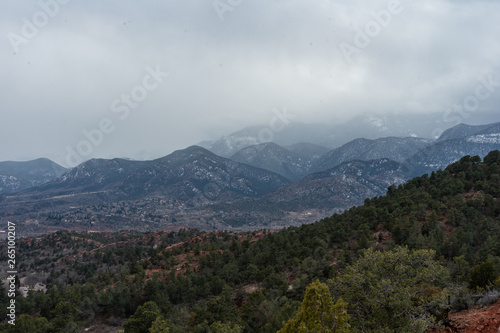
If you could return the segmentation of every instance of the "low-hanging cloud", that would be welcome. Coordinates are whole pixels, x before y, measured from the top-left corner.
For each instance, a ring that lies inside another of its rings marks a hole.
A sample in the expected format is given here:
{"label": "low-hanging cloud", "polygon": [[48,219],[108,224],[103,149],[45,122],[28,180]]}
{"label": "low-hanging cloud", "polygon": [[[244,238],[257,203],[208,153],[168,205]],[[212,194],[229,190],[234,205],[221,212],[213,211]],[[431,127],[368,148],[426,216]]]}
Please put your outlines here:
{"label": "low-hanging cloud", "polygon": [[[146,66],[158,66],[170,75],[87,157],[117,157],[154,158],[199,141],[222,135],[245,126],[268,123],[273,109],[286,107],[304,122],[341,122],[354,115],[369,112],[429,113],[445,111],[472,94],[481,77],[494,72],[500,82],[500,42],[497,35],[500,19],[500,5],[497,1],[411,0],[289,1],[221,1],[233,9],[224,12],[223,19],[212,1],[190,0],[179,2],[157,0],[140,3],[128,0],[122,1],[40,0],[7,3],[0,15],[0,62],[0,96],[2,103],[0,126],[0,160],[12,159],[23,160],[45,156],[65,165],[66,147],[82,141],[82,131],[94,129],[101,119],[113,116],[110,106],[121,93],[128,91],[142,80]],[[340,45],[344,43],[353,45],[359,30],[369,33],[370,41],[347,61]],[[474,112],[493,112],[498,108],[500,97],[498,93],[481,102]],[[36,35],[24,37],[25,24],[39,20]],[[378,21],[375,14],[390,10],[399,6],[386,21]],[[58,4],[57,10],[44,22],[39,13]],[[12,45],[12,34],[23,37],[29,42]]]}

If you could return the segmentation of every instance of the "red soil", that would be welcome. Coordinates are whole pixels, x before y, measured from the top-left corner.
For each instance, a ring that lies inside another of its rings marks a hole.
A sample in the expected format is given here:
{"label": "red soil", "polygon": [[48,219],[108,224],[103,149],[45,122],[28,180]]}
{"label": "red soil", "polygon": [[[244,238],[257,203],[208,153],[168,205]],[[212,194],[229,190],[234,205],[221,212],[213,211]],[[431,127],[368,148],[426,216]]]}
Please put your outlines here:
{"label": "red soil", "polygon": [[500,333],[500,299],[496,303],[488,307],[477,306],[471,309],[451,314],[449,315],[450,323],[450,327],[444,330],[434,331],[433,332],[438,332],[442,333],[449,332],[472,333]]}

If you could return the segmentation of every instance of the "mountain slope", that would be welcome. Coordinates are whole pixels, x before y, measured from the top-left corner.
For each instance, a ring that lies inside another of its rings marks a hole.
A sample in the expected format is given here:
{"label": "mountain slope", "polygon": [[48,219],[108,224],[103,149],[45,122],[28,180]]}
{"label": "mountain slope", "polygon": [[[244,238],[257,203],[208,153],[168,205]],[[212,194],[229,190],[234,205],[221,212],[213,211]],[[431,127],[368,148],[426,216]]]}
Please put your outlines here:
{"label": "mountain slope", "polygon": [[253,197],[262,195],[291,182],[280,175],[263,169],[257,168],[220,157],[200,147],[193,146],[156,160],[143,162],[118,159],[108,160],[96,159],[85,162],[48,184],[27,190],[22,193],[24,201],[26,196],[36,198],[58,197],[62,195],[71,194],[70,201],[83,203],[97,200],[115,201],[146,197],[150,195],[162,195],[174,200],[186,201],[198,197],[203,201],[218,200],[228,200],[240,197]]}
{"label": "mountain slope", "polygon": [[467,125],[462,123],[447,130],[443,132],[441,136],[438,139],[438,141],[442,141],[454,139],[461,139],[472,136],[478,134],[485,134],[500,133],[500,123],[496,123],[483,125]]}
{"label": "mountain slope", "polygon": [[491,151],[500,149],[500,123],[477,126],[470,126],[461,124],[456,126],[443,134],[443,136],[436,142],[410,156],[405,163],[409,170],[408,175],[411,177],[445,168],[448,165],[457,161],[462,157],[468,155],[473,156],[477,155],[483,158]]}
{"label": "mountain slope", "polygon": [[418,152],[409,158],[405,163],[409,169],[408,176],[411,177],[445,168],[448,165],[459,160],[462,157],[468,155],[473,156],[477,155],[482,158],[487,155],[490,151],[500,149],[500,137],[473,136],[463,139],[458,139],[442,141],[436,143]]}
{"label": "mountain slope", "polygon": [[10,161],[4,162],[0,162],[0,194],[8,194],[17,192],[46,183],[62,175],[67,169],[54,162],[44,158],[34,160],[25,162],[14,162]]}
{"label": "mountain slope", "polygon": [[154,161],[146,167],[130,175],[113,187],[125,193],[130,197],[134,197],[152,194],[160,194],[174,197],[180,200],[187,200],[200,195],[217,200],[227,200],[238,197],[246,196],[253,197],[262,195],[290,182],[283,177],[272,172],[240,163],[218,156],[203,148],[197,146],[193,146],[186,149],[175,152],[165,157]]}
{"label": "mountain slope", "polygon": [[[379,160],[346,162],[334,168],[307,176],[301,181],[284,186],[258,199],[235,202],[230,205],[217,206],[216,210],[230,208],[250,212],[259,211],[272,212],[283,211],[300,212],[304,210],[318,209],[333,212],[340,212],[351,207],[362,204],[365,199],[384,194],[389,186],[402,184],[406,179],[403,173],[401,164],[387,159]],[[235,219],[233,223],[241,223]]]}
{"label": "mountain slope", "polygon": [[103,190],[119,181],[135,171],[146,166],[152,162],[134,161],[116,158],[111,160],[103,159],[92,159],[77,166],[53,181],[44,185],[24,191],[24,194],[42,194],[61,195],[71,193],[87,192]]}
{"label": "mountain slope", "polygon": [[355,161],[345,162],[331,169],[309,175],[299,182],[288,185],[268,195],[265,199],[271,202],[287,202],[286,206],[291,207],[294,205],[307,207],[322,208],[332,207],[339,208],[343,210],[362,203],[366,199],[384,194],[389,186],[394,184],[398,185],[403,183],[406,179],[403,174],[401,164],[387,159],[363,161]]}
{"label": "mountain slope", "polygon": [[354,140],[323,155],[315,164],[314,169],[318,171],[330,169],[342,163],[355,160],[360,160],[365,161],[385,158],[391,160],[398,162],[402,162],[423,148],[429,145],[432,141],[427,139],[408,137],[405,138],[391,137],[372,140],[362,138]]}
{"label": "mountain slope", "polygon": [[345,162],[330,169],[308,175],[304,180],[305,181],[328,178],[339,175],[354,175],[358,177],[373,178],[378,178],[383,182],[386,187],[392,184],[398,184],[403,182],[404,178],[402,175],[403,165],[399,163],[386,158],[383,159],[364,161],[357,160]]}
{"label": "mountain slope", "polygon": [[311,168],[311,162],[307,159],[300,156],[274,143],[265,143],[258,145],[250,146],[238,152],[230,158],[233,160],[242,163],[272,171],[283,176],[284,177],[293,181],[298,180],[307,174]]}
{"label": "mountain slope", "polygon": [[323,146],[318,145],[311,143],[302,142],[298,143],[288,146],[284,147],[288,150],[300,156],[310,160],[314,161],[318,159],[323,155],[331,150]]}

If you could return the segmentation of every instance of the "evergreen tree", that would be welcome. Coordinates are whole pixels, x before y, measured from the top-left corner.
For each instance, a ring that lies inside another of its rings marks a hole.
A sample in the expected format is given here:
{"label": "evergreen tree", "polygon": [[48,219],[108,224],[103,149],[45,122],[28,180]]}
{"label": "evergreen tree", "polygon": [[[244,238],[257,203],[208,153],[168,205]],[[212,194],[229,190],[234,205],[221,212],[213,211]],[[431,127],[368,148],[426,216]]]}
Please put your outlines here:
{"label": "evergreen tree", "polygon": [[129,319],[124,325],[124,333],[148,333],[153,323],[160,315],[160,311],[156,303],[150,301],[138,307],[136,311]]}
{"label": "evergreen tree", "polygon": [[342,333],[349,332],[349,316],[346,310],[347,305],[341,298],[334,304],[329,290],[326,284],[321,283],[317,280],[309,285],[306,290],[305,296],[301,306],[298,311],[296,318],[289,320],[278,333]]}
{"label": "evergreen tree", "polygon": [[494,267],[492,262],[485,262],[472,268],[470,276],[469,287],[471,289],[484,288],[489,285],[494,283],[495,278],[494,271]]}
{"label": "evergreen tree", "polygon": [[351,316],[351,323],[353,328],[364,331],[426,332],[428,328],[436,324],[447,315],[448,306],[447,299],[449,294],[443,284],[449,280],[449,271],[434,260],[435,252],[431,250],[421,250],[411,251],[404,247],[399,247],[393,251],[381,252],[371,249],[365,250],[362,257],[352,265],[348,267],[344,273],[332,281],[332,289],[348,303],[348,312]]}
{"label": "evergreen tree", "polygon": [[149,333],[170,333],[169,323],[160,316],[158,316],[149,329]]}
{"label": "evergreen tree", "polygon": [[242,333],[244,329],[240,326],[236,324],[230,323],[221,323],[219,320],[218,322],[214,322],[211,326],[210,324],[210,330],[214,333]]}
{"label": "evergreen tree", "polygon": [[28,315],[20,315],[16,320],[15,325],[8,325],[11,326],[7,330],[1,332],[16,333],[42,333],[51,332],[51,325],[49,325],[48,321],[45,317],[34,318]]}

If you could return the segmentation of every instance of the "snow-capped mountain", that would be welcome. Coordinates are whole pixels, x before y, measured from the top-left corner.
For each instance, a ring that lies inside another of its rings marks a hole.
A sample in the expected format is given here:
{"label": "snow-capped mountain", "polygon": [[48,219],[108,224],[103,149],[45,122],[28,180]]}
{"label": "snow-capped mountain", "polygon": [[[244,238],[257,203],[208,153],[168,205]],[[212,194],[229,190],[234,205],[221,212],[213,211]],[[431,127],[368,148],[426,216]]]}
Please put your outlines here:
{"label": "snow-capped mountain", "polygon": [[0,162],[0,194],[8,194],[17,192],[46,183],[62,175],[67,169],[48,159],[41,158],[35,160],[24,162],[14,162],[10,161],[6,162]]}
{"label": "snow-capped mountain", "polygon": [[274,143],[264,143],[247,147],[238,152],[231,157],[232,160],[242,163],[272,171],[281,175],[288,179],[295,181],[300,179],[309,173],[313,163],[308,159],[282,147]]}
{"label": "snow-capped mountain", "polygon": [[442,134],[438,139],[438,141],[442,141],[456,139],[461,139],[469,137],[472,137],[476,135],[482,135],[495,134],[500,133],[500,123],[492,123],[494,124],[480,125],[474,126],[472,125],[460,124],[445,131]]}
{"label": "snow-capped mountain", "polygon": [[257,126],[245,128],[213,141],[205,141],[198,144],[220,156],[228,157],[249,146],[269,142],[273,142],[283,147],[287,147],[300,143],[308,143],[333,149],[357,138],[376,139],[383,137],[408,137],[433,138],[433,130],[438,126],[448,128],[454,124],[443,123],[442,114],[416,115],[405,115],[387,114],[383,115],[365,114],[354,117],[346,123],[334,124],[308,124],[297,122],[286,123],[276,128],[272,126]]}
{"label": "snow-capped mountain", "polygon": [[433,141],[428,139],[408,137],[404,138],[394,137],[387,137],[374,140],[364,139],[356,139],[338,148],[332,150],[325,154],[315,163],[314,170],[319,171],[332,168],[342,163],[355,160],[366,161],[384,158],[398,162],[403,162],[415,153],[431,144]]}

